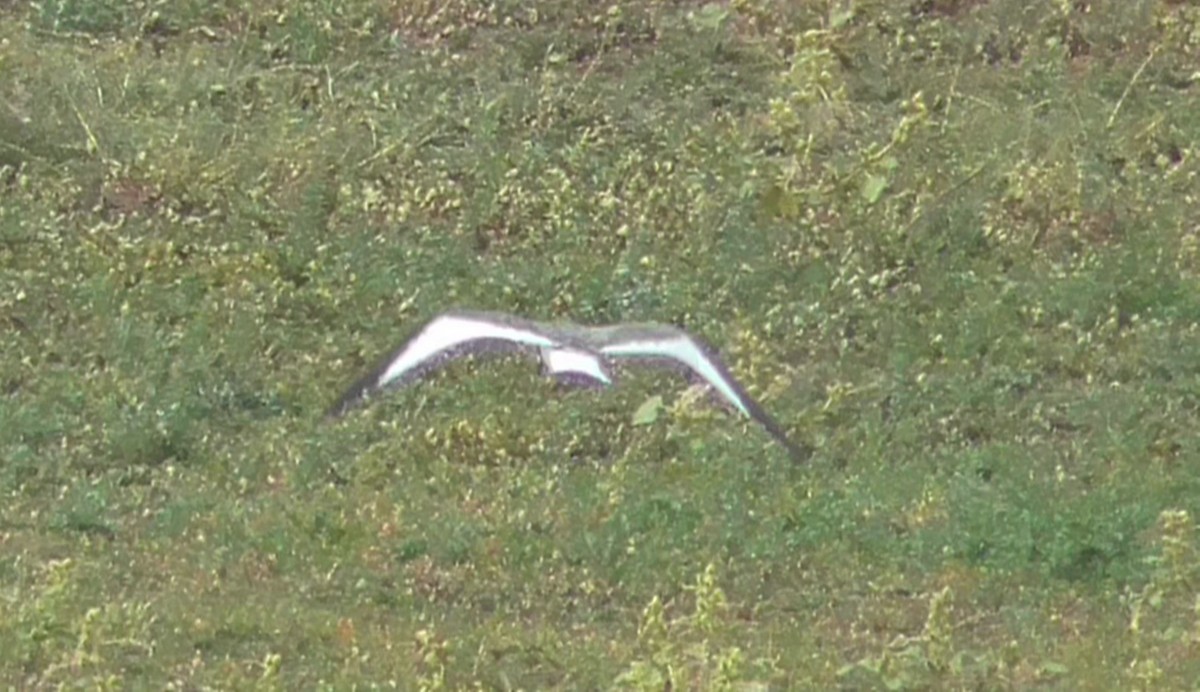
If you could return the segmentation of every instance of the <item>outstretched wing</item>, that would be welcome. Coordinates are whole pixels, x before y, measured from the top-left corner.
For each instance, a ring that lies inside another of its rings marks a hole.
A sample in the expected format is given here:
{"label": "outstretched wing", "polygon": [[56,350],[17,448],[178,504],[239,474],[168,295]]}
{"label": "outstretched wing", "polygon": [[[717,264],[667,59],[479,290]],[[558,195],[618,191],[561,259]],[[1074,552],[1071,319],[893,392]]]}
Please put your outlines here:
{"label": "outstretched wing", "polygon": [[578,325],[539,323],[499,313],[447,312],[426,322],[398,348],[354,384],[326,411],[326,418],[339,416],[379,391],[403,386],[458,356],[497,350],[538,350],[545,373],[567,383],[606,386],[614,383],[607,361],[616,360],[663,362],[683,366],[742,414],[756,421],[797,460],[806,460],[810,451],[789,441],[781,425],[758,404],[731,373],[716,352],[681,329],[662,325],[616,325],[608,327],[582,327]]}
{"label": "outstretched wing", "polygon": [[545,374],[552,376],[561,383],[574,386],[593,387],[601,387],[611,385],[613,380],[610,370],[602,357],[596,352],[578,347],[566,346],[557,348],[542,348],[541,354]]}
{"label": "outstretched wing", "polygon": [[625,359],[634,361],[663,362],[682,366],[695,376],[711,386],[718,396],[742,414],[756,421],[798,461],[806,460],[811,451],[794,443],[788,438],[781,425],[753,399],[713,349],[707,347],[698,340],[680,329],[663,327],[658,329],[659,334],[613,339],[598,348],[602,355],[615,360]]}
{"label": "outstretched wing", "polygon": [[344,413],[378,391],[400,387],[435,369],[449,360],[463,355],[492,351],[503,351],[527,348],[552,349],[558,346],[558,341],[531,322],[482,313],[466,313],[453,312],[440,315],[428,321],[398,348],[381,361],[378,366],[353,384],[326,412],[326,417],[335,417]]}

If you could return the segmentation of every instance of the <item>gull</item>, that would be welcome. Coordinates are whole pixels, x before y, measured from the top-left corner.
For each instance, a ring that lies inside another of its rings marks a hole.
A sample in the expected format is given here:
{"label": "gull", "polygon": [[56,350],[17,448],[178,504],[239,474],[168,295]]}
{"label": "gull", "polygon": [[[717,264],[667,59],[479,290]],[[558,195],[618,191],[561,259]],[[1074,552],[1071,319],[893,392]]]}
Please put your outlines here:
{"label": "gull", "polygon": [[327,411],[326,418],[336,418],[382,392],[406,386],[453,359],[466,355],[513,351],[538,353],[543,373],[563,383],[576,386],[605,387],[615,384],[614,366],[619,363],[644,364],[679,370],[710,387],[719,400],[747,418],[754,420],[798,462],[807,459],[810,451],[790,440],[779,423],[762,408],[733,375],[714,349],[679,327],[660,323],[623,323],[604,326],[589,326],[566,322],[540,322],[498,312],[451,310],[437,315],[421,324],[402,344],[380,361],[378,365],[351,385]]}

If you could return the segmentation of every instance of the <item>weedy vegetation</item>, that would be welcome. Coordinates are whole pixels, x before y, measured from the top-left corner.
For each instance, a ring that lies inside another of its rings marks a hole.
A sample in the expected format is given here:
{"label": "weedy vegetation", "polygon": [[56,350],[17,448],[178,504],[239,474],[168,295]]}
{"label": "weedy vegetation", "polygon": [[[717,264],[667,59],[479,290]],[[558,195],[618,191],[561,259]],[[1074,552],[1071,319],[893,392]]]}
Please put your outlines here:
{"label": "weedy vegetation", "polygon": [[[0,673],[6,687],[341,689],[389,685],[407,689],[1191,689],[1200,677],[1200,565],[1195,525],[1200,499],[1200,7],[1164,0],[801,0],[294,1],[48,0],[0,4]],[[651,374],[610,392],[560,392],[521,365],[460,366],[330,425],[318,417],[340,389],[426,315],[453,305],[591,322],[644,319],[679,322],[721,347],[738,375],[815,455],[798,467],[746,422],[696,405],[682,387]]]}

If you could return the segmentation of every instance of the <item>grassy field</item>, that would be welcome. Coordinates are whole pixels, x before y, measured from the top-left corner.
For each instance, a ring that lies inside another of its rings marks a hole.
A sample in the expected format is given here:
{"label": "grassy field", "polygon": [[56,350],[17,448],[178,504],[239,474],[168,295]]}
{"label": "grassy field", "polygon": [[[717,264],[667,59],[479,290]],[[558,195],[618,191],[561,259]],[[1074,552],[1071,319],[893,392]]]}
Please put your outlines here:
{"label": "grassy field", "polygon": [[[1200,7],[1166,0],[659,1],[373,0],[49,0],[0,4],[0,683],[9,688],[430,689],[1193,689],[1200,678],[1200,163]],[[464,363],[331,425],[319,416],[345,385],[421,320],[448,306],[506,310],[541,319],[674,321],[707,338],[793,435],[816,452],[797,466],[755,426],[690,401],[672,378],[637,374],[612,392],[560,392],[523,362]],[[652,425],[634,425],[634,410],[658,393],[667,407]]]}

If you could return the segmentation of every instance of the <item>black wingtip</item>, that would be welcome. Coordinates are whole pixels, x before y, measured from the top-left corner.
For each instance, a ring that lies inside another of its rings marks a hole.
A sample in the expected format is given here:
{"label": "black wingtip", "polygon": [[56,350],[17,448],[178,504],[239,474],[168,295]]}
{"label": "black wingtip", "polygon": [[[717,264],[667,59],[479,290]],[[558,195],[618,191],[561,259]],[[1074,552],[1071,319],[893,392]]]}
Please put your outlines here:
{"label": "black wingtip", "polygon": [[373,389],[376,377],[374,372],[354,383],[347,391],[325,410],[321,418],[326,421],[331,421],[341,417],[346,413],[362,404]]}

